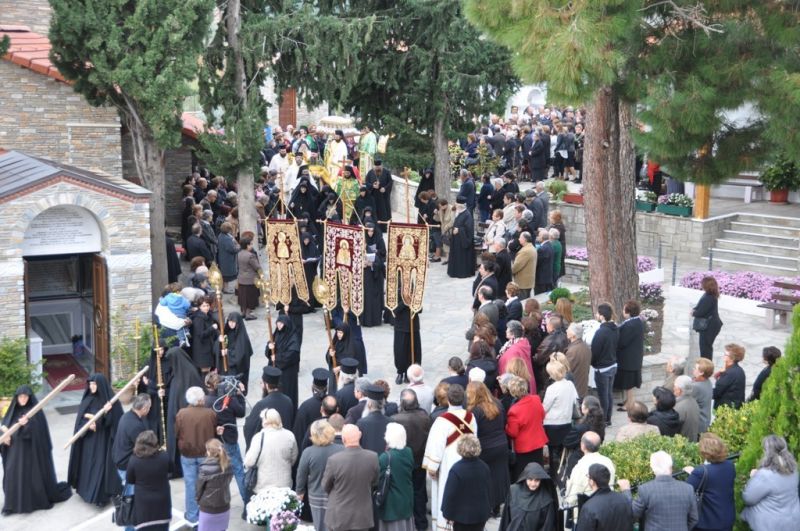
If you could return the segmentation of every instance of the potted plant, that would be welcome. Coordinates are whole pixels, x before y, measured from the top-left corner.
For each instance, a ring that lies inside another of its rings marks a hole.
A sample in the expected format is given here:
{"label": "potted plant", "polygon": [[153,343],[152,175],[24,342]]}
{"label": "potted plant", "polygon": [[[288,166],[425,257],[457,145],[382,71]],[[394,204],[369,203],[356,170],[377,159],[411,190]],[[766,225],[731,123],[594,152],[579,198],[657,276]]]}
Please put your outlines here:
{"label": "potted plant", "polygon": [[567,193],[568,189],[567,182],[555,179],[550,179],[544,182],[544,186],[550,195],[554,200],[559,201],[563,200],[565,194]]}
{"label": "potted plant", "polygon": [[689,217],[692,215],[693,203],[693,199],[686,195],[682,194],[661,195],[658,199],[657,211],[664,214],[676,216]]}
{"label": "potted plant", "polygon": [[649,212],[653,212],[656,208],[658,196],[654,192],[646,190],[637,190],[635,205],[637,211]]}
{"label": "potted plant", "polygon": [[27,357],[27,342],[25,338],[13,338],[3,337],[0,341],[0,417],[4,416],[6,410],[18,387],[22,385],[29,385],[36,391],[40,387],[36,383],[41,376],[36,365],[29,363]]}
{"label": "potted plant", "polygon": [[796,164],[782,153],[778,157],[775,163],[767,167],[761,174],[759,179],[770,193],[770,201],[776,203],[784,203],[788,202],[788,195],[790,191],[800,189],[800,173]]}

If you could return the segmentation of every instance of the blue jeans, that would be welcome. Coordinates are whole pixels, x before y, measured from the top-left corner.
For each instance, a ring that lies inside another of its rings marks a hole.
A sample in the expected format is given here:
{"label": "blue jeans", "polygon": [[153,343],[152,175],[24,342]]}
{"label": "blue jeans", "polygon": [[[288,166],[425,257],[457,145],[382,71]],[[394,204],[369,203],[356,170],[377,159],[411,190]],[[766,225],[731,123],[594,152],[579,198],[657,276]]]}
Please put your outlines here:
{"label": "blue jeans", "polygon": [[195,499],[195,487],[200,464],[205,458],[188,458],[181,455],[180,459],[184,477],[185,489],[185,510],[184,517],[189,523],[196,524],[199,520],[199,507]]}
{"label": "blue jeans", "polygon": [[[134,484],[127,484],[126,479],[126,470],[117,469],[118,476],[120,477],[123,489],[121,494],[124,496],[134,495]],[[135,531],[135,527],[130,526],[125,527],[125,531]]]}
{"label": "blue jeans", "polygon": [[223,443],[224,448],[229,458],[234,475],[242,500],[246,501],[245,473],[244,468],[243,461],[238,443]]}
{"label": "blue jeans", "polygon": [[601,372],[595,369],[595,381],[599,400],[607,423],[611,421],[611,416],[613,408],[613,383],[615,375],[617,371],[617,367]]}

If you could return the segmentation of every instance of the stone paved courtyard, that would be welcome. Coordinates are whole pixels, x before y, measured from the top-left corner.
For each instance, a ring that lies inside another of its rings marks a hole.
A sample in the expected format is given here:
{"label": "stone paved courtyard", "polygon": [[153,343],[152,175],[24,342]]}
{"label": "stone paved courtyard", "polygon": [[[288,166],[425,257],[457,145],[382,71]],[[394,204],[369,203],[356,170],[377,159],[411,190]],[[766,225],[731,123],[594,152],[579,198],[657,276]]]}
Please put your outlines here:
{"label": "stone paved courtyard", "polygon": [[[440,264],[430,264],[424,310],[420,316],[423,360],[427,382],[434,384],[447,374],[446,366],[448,358],[454,355],[465,356],[467,343],[463,336],[471,317],[471,279],[449,279],[446,274],[446,267]],[[787,329],[766,330],[763,325],[763,313],[751,302],[726,298],[722,299],[720,313],[725,324],[715,346],[715,365],[720,367],[722,346],[729,342],[740,342],[747,348],[747,356],[743,364],[750,386],[761,366],[760,351],[763,346],[775,344],[783,349],[788,333]],[[662,353],[646,357],[644,382],[639,398],[650,404],[650,390],[663,379],[663,363],[672,354],[688,355],[690,351],[688,310],[699,295],[695,291],[666,286],[665,322]],[[19,531],[35,529],[65,530],[69,529],[104,530],[120,529],[111,524],[109,509],[98,509],[84,502],[75,494],[71,499],[49,511],[40,511],[27,515],[0,518],[0,527],[5,531]],[[300,400],[310,395],[311,370],[322,365],[327,343],[321,311],[305,316],[300,376]],[[368,355],[370,378],[384,378],[392,384],[391,399],[396,399],[400,389],[393,384],[394,369],[392,352],[393,332],[390,326],[385,325],[375,328],[363,329]],[[74,414],[60,415],[54,407],[75,404],[80,400],[81,392],[64,393],[45,409],[54,445],[53,454],[59,479],[66,480],[69,452],[61,448],[70,435],[74,421]],[[252,359],[251,386],[256,386],[265,362],[266,328],[264,308],[259,308],[257,321],[246,322],[256,353]],[[176,530],[184,506],[182,481],[176,479],[172,483],[173,523]],[[237,517],[243,507],[237,491],[233,488],[231,530],[256,530]],[[614,413],[612,433],[625,423],[624,413]],[[226,312],[236,308],[233,296],[225,296]],[[492,520],[486,529],[496,530],[499,520]],[[251,405],[257,400],[252,394],[249,400]]]}

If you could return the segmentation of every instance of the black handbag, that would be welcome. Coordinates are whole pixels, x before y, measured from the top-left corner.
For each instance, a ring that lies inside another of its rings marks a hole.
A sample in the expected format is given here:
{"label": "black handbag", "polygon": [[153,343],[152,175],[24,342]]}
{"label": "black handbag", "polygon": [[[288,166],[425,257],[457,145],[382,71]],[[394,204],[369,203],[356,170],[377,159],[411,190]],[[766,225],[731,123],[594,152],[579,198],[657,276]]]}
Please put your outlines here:
{"label": "black handbag", "polygon": [[381,508],[385,504],[388,497],[391,481],[391,455],[390,450],[386,452],[387,458],[387,467],[376,488],[373,492],[373,500],[376,507]]}
{"label": "black handbag", "polygon": [[261,451],[263,450],[264,440],[263,431],[262,436],[256,461],[253,467],[248,468],[245,474],[245,485],[247,493],[254,493],[257,485],[258,477],[258,465],[260,458]]}
{"label": "black handbag", "polygon": [[696,497],[696,501],[698,512],[698,518],[702,512],[702,507],[707,476],[707,467],[703,466],[703,473],[701,481],[695,493]]}
{"label": "black handbag", "polygon": [[710,318],[694,317],[692,326],[694,331],[700,332],[705,331],[708,329],[710,322]]}
{"label": "black handbag", "polygon": [[133,507],[134,501],[134,495],[116,495],[111,498],[114,506],[114,511],[112,515],[112,522],[119,526],[132,526],[135,524],[134,519],[134,511]]}

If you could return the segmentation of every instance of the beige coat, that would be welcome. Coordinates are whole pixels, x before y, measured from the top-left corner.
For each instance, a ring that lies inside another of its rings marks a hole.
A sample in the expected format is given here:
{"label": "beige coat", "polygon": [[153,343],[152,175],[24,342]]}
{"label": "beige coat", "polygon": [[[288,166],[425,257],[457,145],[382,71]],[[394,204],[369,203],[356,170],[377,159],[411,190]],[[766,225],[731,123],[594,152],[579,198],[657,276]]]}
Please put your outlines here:
{"label": "beige coat", "polygon": [[[292,487],[292,467],[298,456],[297,444],[293,433],[285,429],[265,428],[253,437],[250,447],[245,456],[244,465],[248,469],[258,465],[258,477],[255,492],[259,493],[270,487]],[[261,453],[259,458],[259,448],[262,448]]]}
{"label": "beige coat", "polygon": [[530,289],[534,287],[537,262],[537,251],[531,243],[526,243],[518,252],[512,264],[512,269],[513,281],[522,289]]}

